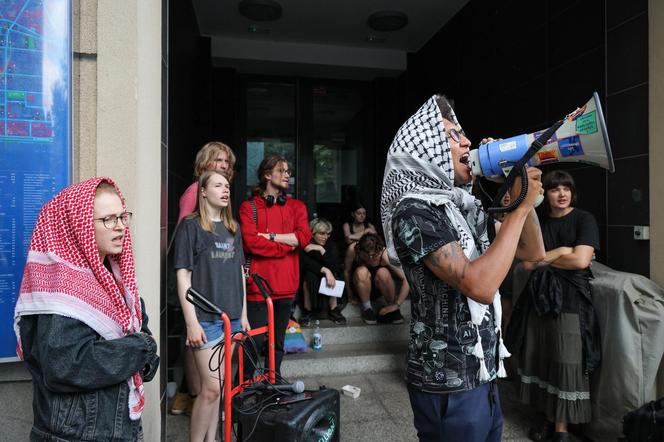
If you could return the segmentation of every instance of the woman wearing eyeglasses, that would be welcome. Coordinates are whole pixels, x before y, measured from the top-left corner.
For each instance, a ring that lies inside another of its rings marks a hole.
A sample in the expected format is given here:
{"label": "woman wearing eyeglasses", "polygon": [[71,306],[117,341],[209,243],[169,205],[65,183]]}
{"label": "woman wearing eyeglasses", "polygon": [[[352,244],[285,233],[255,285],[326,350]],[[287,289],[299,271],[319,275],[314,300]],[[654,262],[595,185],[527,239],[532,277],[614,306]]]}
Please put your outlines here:
{"label": "woman wearing eyeglasses", "polygon": [[[332,224],[324,218],[315,218],[309,223],[312,234],[312,240],[304,249],[301,254],[301,267],[303,282],[303,312],[299,322],[303,326],[309,326],[311,322],[313,311],[322,308],[325,296],[318,293],[322,279],[325,279],[325,283],[329,288],[334,288],[336,284],[336,279],[341,273],[341,264],[338,252],[335,246],[328,241],[332,231]],[[328,300],[329,305],[328,318],[336,324],[341,325],[346,324],[346,320],[337,304],[337,298],[329,295]]]}
{"label": "woman wearing eyeglasses", "polygon": [[117,186],[108,178],[93,178],[66,188],[42,207],[33,234],[15,312],[15,329],[18,340],[17,350],[32,375],[34,392],[33,410],[34,420],[30,440],[142,440],[141,415],[144,405],[144,383],[152,379],[158,368],[157,345],[147,326],[148,319],[137,291],[131,238],[128,227],[131,219]]}
{"label": "woman wearing eyeglasses", "polygon": [[218,315],[206,313],[195,307],[186,300],[187,291],[192,287],[224,311],[230,319],[233,333],[250,329],[247,317],[245,283],[243,273],[244,256],[239,224],[232,217],[229,179],[220,171],[206,171],[199,178],[197,210],[182,221],[175,238],[175,248],[174,265],[176,270],[178,293],[187,329],[186,345],[192,348],[196,365],[201,381],[201,390],[192,408],[190,434],[190,440],[211,442],[215,440],[219,418],[220,385],[223,380],[223,372],[210,370],[210,361],[214,347],[223,341],[223,324]]}

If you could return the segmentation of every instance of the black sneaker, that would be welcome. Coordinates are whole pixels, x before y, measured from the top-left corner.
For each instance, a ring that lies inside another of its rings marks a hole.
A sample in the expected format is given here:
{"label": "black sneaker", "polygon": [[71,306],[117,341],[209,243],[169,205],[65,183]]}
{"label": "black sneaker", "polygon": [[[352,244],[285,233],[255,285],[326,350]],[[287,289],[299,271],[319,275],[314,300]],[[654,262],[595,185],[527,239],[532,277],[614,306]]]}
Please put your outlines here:
{"label": "black sneaker", "polygon": [[405,320],[398,309],[392,312],[382,315],[378,315],[377,321],[382,324],[402,324]]}
{"label": "black sneaker", "polygon": [[537,442],[541,442],[549,440],[553,436],[554,432],[554,426],[552,422],[548,422],[547,420],[542,420],[536,427],[532,427],[529,429],[528,438],[533,441]]}
{"label": "black sneaker", "polygon": [[300,318],[299,323],[301,327],[309,327],[311,326],[312,318],[313,316],[312,311],[303,309]]}
{"label": "black sneaker", "polygon": [[328,313],[328,318],[336,324],[339,325],[345,325],[347,322],[346,318],[342,315],[340,307],[336,306],[334,309],[330,309]]}
{"label": "black sneaker", "polygon": [[366,324],[373,325],[377,323],[377,319],[375,314],[374,311],[370,308],[363,310],[361,314],[362,318]]}

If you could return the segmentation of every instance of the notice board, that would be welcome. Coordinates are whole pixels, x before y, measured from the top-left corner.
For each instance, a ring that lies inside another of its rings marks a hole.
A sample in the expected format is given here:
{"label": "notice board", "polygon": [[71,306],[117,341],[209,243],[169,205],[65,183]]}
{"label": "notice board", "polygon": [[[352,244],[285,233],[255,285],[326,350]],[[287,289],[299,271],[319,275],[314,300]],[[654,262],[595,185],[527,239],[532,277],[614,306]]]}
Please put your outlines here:
{"label": "notice board", "polygon": [[0,5],[0,362],[16,360],[16,342],[13,326],[13,314],[33,228],[41,206],[71,182],[71,68],[72,64],[71,35],[71,0],[1,0]]}

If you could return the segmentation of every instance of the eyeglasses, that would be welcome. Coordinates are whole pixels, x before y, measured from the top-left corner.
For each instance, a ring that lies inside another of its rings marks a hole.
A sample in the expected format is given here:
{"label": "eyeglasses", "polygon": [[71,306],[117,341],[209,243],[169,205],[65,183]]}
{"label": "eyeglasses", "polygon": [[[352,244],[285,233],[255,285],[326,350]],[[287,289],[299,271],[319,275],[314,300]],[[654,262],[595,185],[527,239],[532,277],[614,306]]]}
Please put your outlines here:
{"label": "eyeglasses", "polygon": [[105,228],[110,229],[114,229],[117,225],[119,220],[124,227],[129,227],[132,217],[132,212],[124,212],[118,215],[111,215],[101,218],[93,218],[93,220],[98,221],[102,221]]}
{"label": "eyeglasses", "polygon": [[448,136],[454,140],[455,142],[460,143],[461,141],[462,136],[465,136],[464,130],[458,131],[455,128],[451,128],[446,131]]}
{"label": "eyeglasses", "polygon": [[283,175],[283,174],[287,174],[290,176],[294,175],[293,174],[293,171],[288,169],[278,168],[279,169],[274,169],[275,171],[276,172]]}

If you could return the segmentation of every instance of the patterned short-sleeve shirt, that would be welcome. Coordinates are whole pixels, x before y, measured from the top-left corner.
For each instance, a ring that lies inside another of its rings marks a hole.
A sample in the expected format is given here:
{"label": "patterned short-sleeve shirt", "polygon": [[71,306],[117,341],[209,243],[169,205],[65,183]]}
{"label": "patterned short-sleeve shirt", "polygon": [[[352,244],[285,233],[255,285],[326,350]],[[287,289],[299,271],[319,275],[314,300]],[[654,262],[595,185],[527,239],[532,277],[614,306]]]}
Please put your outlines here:
{"label": "patterned short-sleeve shirt", "polygon": [[[395,247],[411,289],[412,312],[406,378],[411,387],[430,393],[446,393],[470,390],[480,385],[478,377],[479,362],[472,352],[478,333],[472,323],[466,297],[439,278],[424,265],[422,258],[449,243],[458,240],[458,235],[442,207],[433,206],[425,202],[414,199],[405,199],[398,204],[393,215],[392,226]],[[496,360],[497,336],[494,328],[493,308],[490,308],[479,329],[487,367],[491,379],[496,378]]]}

